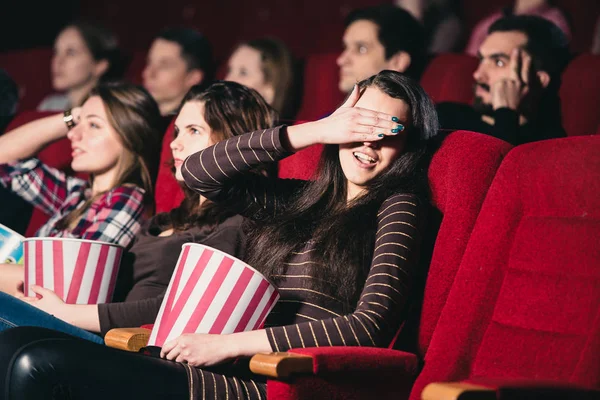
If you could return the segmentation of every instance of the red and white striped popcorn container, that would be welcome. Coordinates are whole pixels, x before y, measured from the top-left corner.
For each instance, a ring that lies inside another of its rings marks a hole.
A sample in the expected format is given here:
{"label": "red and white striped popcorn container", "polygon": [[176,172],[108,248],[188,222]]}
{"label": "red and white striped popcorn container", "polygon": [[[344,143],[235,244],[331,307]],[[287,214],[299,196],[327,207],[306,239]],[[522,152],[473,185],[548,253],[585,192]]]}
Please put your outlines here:
{"label": "red and white striped popcorn container", "polygon": [[113,295],[120,263],[124,249],[121,245],[97,241],[67,238],[45,238],[28,238],[24,240],[24,258],[25,274],[24,287],[26,296],[37,296],[29,287],[36,285],[52,290],[68,304],[96,304],[110,302]]}
{"label": "red and white striped popcorn container", "polygon": [[164,343],[186,333],[226,334],[259,329],[263,326],[267,316],[279,299],[279,294],[274,286],[261,274],[249,265],[230,255],[221,251],[204,245],[193,243],[187,243],[182,246],[182,250],[149,339],[148,345],[162,347]]}

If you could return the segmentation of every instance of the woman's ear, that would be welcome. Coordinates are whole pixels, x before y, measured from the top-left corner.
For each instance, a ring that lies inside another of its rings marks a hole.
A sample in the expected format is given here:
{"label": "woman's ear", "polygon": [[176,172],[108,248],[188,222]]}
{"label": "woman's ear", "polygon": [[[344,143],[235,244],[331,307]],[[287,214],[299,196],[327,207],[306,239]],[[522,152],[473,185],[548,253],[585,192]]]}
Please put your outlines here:
{"label": "woman's ear", "polygon": [[107,72],[109,67],[109,63],[107,59],[102,59],[95,63],[94,70],[94,76],[98,79]]}
{"label": "woman's ear", "polygon": [[550,84],[551,79],[549,75],[546,71],[538,71],[536,74],[539,81],[542,87],[545,88]]}
{"label": "woman's ear", "polygon": [[387,69],[393,70],[399,72],[404,72],[410,67],[412,60],[410,54],[404,51],[399,51],[392,56],[387,62]]}
{"label": "woman's ear", "polygon": [[266,102],[270,105],[272,105],[274,100],[275,91],[272,85],[268,84],[264,86],[265,87],[261,90],[261,94]]}
{"label": "woman's ear", "polygon": [[193,69],[189,71],[188,71],[186,76],[186,80],[187,86],[191,87],[195,85],[199,84],[203,81],[204,77],[204,74],[202,70],[198,69]]}

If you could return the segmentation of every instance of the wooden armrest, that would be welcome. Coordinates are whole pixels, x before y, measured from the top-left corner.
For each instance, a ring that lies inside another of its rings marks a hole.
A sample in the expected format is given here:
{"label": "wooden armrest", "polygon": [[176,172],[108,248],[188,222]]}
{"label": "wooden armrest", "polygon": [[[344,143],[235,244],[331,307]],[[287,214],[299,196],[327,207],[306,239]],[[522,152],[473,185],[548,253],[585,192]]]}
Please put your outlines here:
{"label": "wooden armrest", "polygon": [[110,347],[132,352],[138,352],[143,347],[147,346],[151,331],[144,328],[115,328],[107,332],[104,339],[106,345]]}
{"label": "wooden armrest", "polygon": [[277,352],[275,353],[260,353],[253,356],[250,361],[250,368],[252,372],[272,378],[279,379],[286,379],[293,375],[302,374],[312,374],[313,370],[313,361],[312,357],[308,356],[283,352]]}
{"label": "wooden armrest", "polygon": [[512,399],[516,398],[521,399],[547,399],[578,399],[583,400],[600,398],[600,390],[580,387],[573,385],[549,382],[498,380],[483,380],[481,383],[477,382],[462,382],[432,383],[426,386],[421,395],[421,400],[493,400]]}

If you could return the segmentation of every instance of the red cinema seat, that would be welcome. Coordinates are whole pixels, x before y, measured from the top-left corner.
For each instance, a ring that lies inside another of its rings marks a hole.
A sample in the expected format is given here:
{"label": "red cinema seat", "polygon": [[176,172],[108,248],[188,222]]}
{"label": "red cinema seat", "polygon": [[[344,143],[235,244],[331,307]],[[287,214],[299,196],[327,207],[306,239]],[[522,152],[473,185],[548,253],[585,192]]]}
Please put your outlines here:
{"label": "red cinema seat", "polygon": [[125,74],[125,78],[129,81],[135,84],[141,85],[143,82],[142,77],[142,73],[144,69],[146,64],[147,53],[145,50],[133,52],[132,56]]}
{"label": "red cinema seat", "polygon": [[[558,395],[551,390],[546,397],[534,397],[535,388],[576,385],[594,389],[600,389],[600,152],[600,137],[590,136],[541,141],[517,147],[505,158],[496,175],[481,210],[447,301],[432,338],[422,371],[412,392],[411,399],[419,399],[423,388],[430,382],[468,380],[473,384],[484,380],[494,399],[507,398],[584,398],[585,393]],[[437,384],[427,388],[422,398],[433,399],[442,386]],[[529,388],[516,390],[523,380]],[[512,397],[502,387],[513,388]],[[600,398],[598,390],[593,398]]]}
{"label": "red cinema seat", "polygon": [[[453,281],[482,203],[498,167],[511,146],[507,143],[489,136],[471,132],[457,131],[447,136],[434,156],[429,171],[429,178],[435,211],[440,217],[431,217],[439,223],[439,229],[432,223],[433,236],[437,235],[425,288],[425,300],[420,319],[418,353],[424,353],[443,307],[445,298]],[[354,399],[389,398],[406,398],[418,371],[417,355],[390,349],[347,347],[320,347],[322,348],[295,349],[285,354],[311,355],[311,376],[294,376],[294,381],[268,380],[268,397],[279,399],[325,398]],[[258,362],[271,363],[273,359],[256,356],[252,363]]]}
{"label": "red cinema seat", "polygon": [[586,135],[593,134],[600,129],[600,81],[598,77],[600,69],[600,55],[582,54],[573,60],[567,67],[563,73],[560,91],[562,122],[568,136]]}
{"label": "red cinema seat", "polygon": [[38,48],[0,53],[0,65],[11,77],[18,85],[20,93],[19,110],[34,110],[45,96],[49,95],[53,91],[51,82],[50,71],[50,67],[53,50],[50,48]]}
{"label": "red cinema seat", "polygon": [[320,157],[323,149],[323,145],[317,144],[302,150],[278,162],[278,178],[288,178],[308,180],[312,178],[317,168]]}
{"label": "red cinema seat", "polygon": [[339,53],[327,53],[325,54],[316,54],[308,56],[305,61],[303,80],[304,84],[303,88],[302,101],[300,108],[296,117],[298,121],[311,121],[319,119],[332,112],[341,104],[345,95],[338,90],[339,74],[339,69],[336,63]]}
{"label": "red cinema seat", "polygon": [[[45,163],[50,166],[69,173],[72,172],[70,168],[72,159],[71,154],[71,143],[65,136],[65,138],[53,143],[45,148],[38,154],[38,158]],[[17,115],[11,122],[7,128],[7,132],[27,123],[56,113],[52,112],[25,111]],[[26,231],[25,236],[29,237],[34,236],[37,230],[48,220],[49,216],[38,209],[34,208]]]}
{"label": "red cinema seat", "polygon": [[447,53],[438,55],[433,58],[428,65],[423,74],[420,81],[422,86],[435,103],[448,102],[471,104],[473,99],[473,75],[478,65],[479,61],[474,57],[464,54]]}
{"label": "red cinema seat", "polygon": [[155,193],[156,213],[165,212],[169,211],[175,207],[179,206],[184,197],[183,191],[176,180],[172,172],[172,154],[170,144],[174,138],[174,119],[169,125],[163,138],[160,162],[156,184]]}

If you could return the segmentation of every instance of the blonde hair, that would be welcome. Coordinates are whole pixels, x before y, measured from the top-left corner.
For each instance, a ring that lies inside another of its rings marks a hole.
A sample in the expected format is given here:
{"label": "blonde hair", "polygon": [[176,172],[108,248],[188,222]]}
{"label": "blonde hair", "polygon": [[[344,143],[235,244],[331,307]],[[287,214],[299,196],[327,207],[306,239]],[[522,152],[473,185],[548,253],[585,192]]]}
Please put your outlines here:
{"label": "blonde hair", "polygon": [[291,116],[292,112],[291,96],[294,83],[293,58],[288,48],[281,40],[273,38],[260,38],[241,43],[238,47],[247,46],[259,52],[261,57],[261,68],[265,78],[265,82],[271,84],[274,90],[274,94],[272,106],[280,115],[287,118]]}

